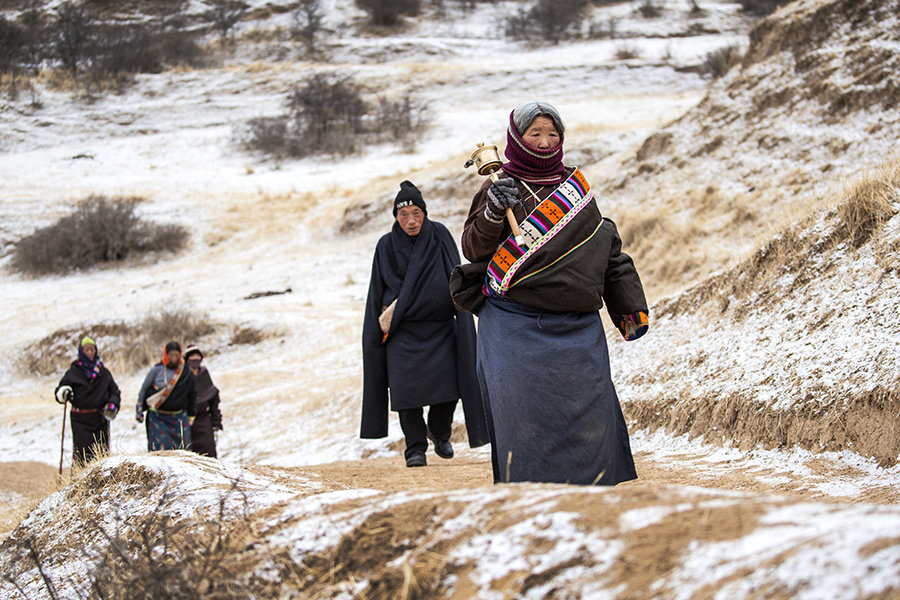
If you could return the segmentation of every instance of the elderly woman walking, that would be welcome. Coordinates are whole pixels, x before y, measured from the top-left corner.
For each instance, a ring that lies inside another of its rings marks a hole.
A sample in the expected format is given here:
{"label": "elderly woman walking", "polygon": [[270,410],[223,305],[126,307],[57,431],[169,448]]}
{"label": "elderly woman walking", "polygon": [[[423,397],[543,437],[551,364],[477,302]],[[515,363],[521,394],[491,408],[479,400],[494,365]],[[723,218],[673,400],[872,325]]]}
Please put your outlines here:
{"label": "elderly woman walking", "polygon": [[101,454],[109,451],[110,431],[109,422],[115,418],[120,406],[120,391],[112,375],[102,362],[95,341],[86,335],[77,346],[77,356],[61,379],[54,393],[56,399],[60,404],[71,403],[70,418],[73,440],[73,464],[80,466]]}
{"label": "elderly woman walking", "polygon": [[[364,379],[361,438],[380,438],[388,435],[388,407],[397,412],[406,443],[405,458],[407,467],[425,466],[429,438],[438,457],[448,459],[455,455],[450,441],[454,413],[458,399],[462,399],[469,445],[473,448],[488,443],[484,410],[475,370],[475,330],[472,316],[455,308],[450,296],[448,284],[451,271],[460,261],[456,245],[446,226],[428,219],[426,205],[420,191],[410,181],[403,181],[393,203],[393,229],[379,240],[376,247],[366,307],[362,338]],[[425,406],[429,407],[427,424],[424,418]]]}
{"label": "elderly woman walking", "polygon": [[[487,180],[473,199],[462,235],[463,254],[472,262],[455,270],[450,285],[457,306],[478,314],[478,374],[485,398],[492,445],[492,464],[495,482],[525,481],[613,485],[636,477],[626,425],[611,377],[606,338],[599,311],[605,302],[609,315],[628,341],[640,337],[647,329],[647,305],[639,277],[631,258],[622,252],[622,243],[613,221],[602,216],[584,174],[563,164],[564,123],[557,110],[546,102],[530,102],[519,106],[510,114],[502,175],[495,181]],[[510,208],[523,236],[518,244],[505,217]]]}
{"label": "elderly woman walking", "polygon": [[136,420],[142,423],[147,412],[146,425],[149,451],[191,448],[191,431],[190,427],[196,413],[197,390],[195,377],[182,361],[181,346],[174,340],[165,345],[162,360],[150,369],[140,389],[136,409]]}

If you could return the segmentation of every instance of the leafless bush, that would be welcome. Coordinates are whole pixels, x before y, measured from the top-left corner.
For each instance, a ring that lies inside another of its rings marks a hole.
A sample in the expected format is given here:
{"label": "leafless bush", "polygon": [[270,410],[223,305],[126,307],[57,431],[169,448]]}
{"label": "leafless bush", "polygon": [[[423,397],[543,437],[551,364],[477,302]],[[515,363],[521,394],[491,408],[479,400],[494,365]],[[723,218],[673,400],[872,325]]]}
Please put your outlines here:
{"label": "leafless bush", "polygon": [[73,2],[66,0],[57,7],[53,24],[54,42],[58,59],[62,62],[63,66],[73,74],[77,72],[81,64],[86,60],[87,50],[90,43],[90,32],[95,20],[84,7]]}
{"label": "leafless bush", "polygon": [[289,93],[286,103],[288,111],[286,115],[253,119],[248,122],[241,141],[249,149],[262,152],[278,158],[289,157],[298,158],[314,154],[348,155],[357,151],[362,144],[381,142],[390,139],[409,144],[415,135],[427,126],[427,109],[407,97],[395,101],[383,97],[368,103],[363,97],[363,88],[348,78],[316,74],[303,85],[296,87]]}
{"label": "leafless bush", "polygon": [[301,139],[313,149],[320,149],[325,152],[343,155],[356,151],[356,139],[363,131],[362,120],[368,109],[362,97],[362,88],[347,77],[333,80],[324,75],[316,74],[304,86],[295,88],[289,95],[287,103],[290,118],[298,132],[302,132]]}
{"label": "leafless bush", "polygon": [[0,74],[11,73],[16,71],[22,56],[23,49],[25,44],[25,33],[21,26],[9,21],[4,17],[0,16]]}
{"label": "leafless bush", "polygon": [[291,30],[291,34],[293,38],[302,42],[303,44],[306,56],[313,56],[316,52],[316,37],[321,30],[324,16],[321,5],[320,0],[301,0],[300,5],[294,13],[293,18],[293,26]]}
{"label": "leafless bush", "polygon": [[37,276],[53,273],[63,273],[76,269],[88,268],[99,264],[120,261],[130,256],[150,252],[174,252],[182,248],[187,238],[187,233],[181,226],[143,223],[135,213],[136,198],[120,198],[109,200],[103,197],[92,196],[81,203],[74,212],[58,220],[55,224],[39,229],[16,244],[10,266],[15,270],[28,275]]}
{"label": "leafless bush", "polygon": [[94,39],[91,50],[91,71],[94,76],[100,78],[116,77],[121,74],[144,73],[158,73],[167,65],[182,64],[196,66],[202,63],[203,51],[196,42],[193,34],[171,25],[164,28],[154,25],[142,24],[138,25],[132,24],[118,25],[101,24],[95,28]]}
{"label": "leafless bush", "polygon": [[506,36],[513,39],[526,40],[543,40],[557,43],[569,36],[577,29],[588,3],[587,0],[537,0],[530,7],[521,9],[506,19],[505,28]]}
{"label": "leafless bush", "polygon": [[614,55],[617,60],[626,60],[638,58],[641,56],[640,51],[636,46],[629,44],[625,44],[617,47]]}
{"label": "leafless bush", "polygon": [[357,6],[368,14],[373,25],[382,26],[392,26],[398,24],[401,16],[408,15],[414,16],[418,14],[421,8],[421,0],[355,0]]}
{"label": "leafless bush", "polygon": [[[240,479],[233,479],[230,487],[220,492],[217,504],[202,512],[185,514],[171,508],[177,499],[176,490],[152,481],[120,481],[134,498],[149,497],[151,505],[124,513],[114,505],[102,506],[91,498],[91,493],[80,489],[90,480],[99,479],[98,487],[108,484],[101,478],[91,478],[92,472],[80,483],[68,488],[67,501],[79,503],[83,509],[79,529],[94,538],[94,542],[83,548],[66,548],[82,554],[86,577],[85,584],[75,584],[71,581],[53,581],[53,549],[30,537],[6,542],[3,549],[16,557],[19,573],[4,573],[2,577],[26,597],[24,585],[18,580],[29,581],[35,570],[49,597],[55,600],[62,597],[61,591],[66,590],[75,597],[105,600],[145,600],[165,598],[219,598],[240,599],[275,597],[268,582],[251,580],[244,576],[246,567],[240,557],[254,538],[248,498],[240,488]],[[119,466],[112,471],[117,475],[123,470]]]}
{"label": "leafless bush", "polygon": [[638,8],[638,12],[642,17],[647,19],[660,17],[662,13],[662,7],[658,4],[657,0],[644,0]]}
{"label": "leafless bush", "polygon": [[223,40],[227,38],[229,33],[233,31],[239,21],[243,18],[249,7],[247,4],[239,0],[208,0],[207,3],[212,7],[208,14],[208,18],[220,35]]}
{"label": "leafless bush", "polygon": [[761,17],[772,13],[779,8],[787,4],[793,0],[740,0],[742,11],[749,13],[752,15]]}
{"label": "leafless bush", "polygon": [[735,45],[729,45],[709,52],[706,57],[701,66],[701,73],[709,75],[714,79],[717,79],[723,76],[734,66],[741,62],[742,53],[739,47]]}

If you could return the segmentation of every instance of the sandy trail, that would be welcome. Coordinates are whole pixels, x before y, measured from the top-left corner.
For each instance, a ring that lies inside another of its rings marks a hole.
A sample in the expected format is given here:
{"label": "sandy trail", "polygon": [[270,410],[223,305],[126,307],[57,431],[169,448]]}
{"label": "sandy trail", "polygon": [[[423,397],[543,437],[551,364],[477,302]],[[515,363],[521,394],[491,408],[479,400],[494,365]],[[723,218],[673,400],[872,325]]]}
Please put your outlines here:
{"label": "sandy trail", "polygon": [[[708,455],[687,453],[662,457],[636,449],[634,454],[639,478],[617,486],[649,491],[670,486],[694,486],[711,490],[730,491],[762,496],[776,495],[799,500],[851,503],[892,504],[900,502],[900,489],[888,484],[861,489],[856,495],[831,495],[811,484],[809,476],[785,470],[760,469],[738,464],[726,465],[719,469],[709,469]],[[456,456],[449,460],[441,459],[430,451],[427,456],[428,464],[425,468],[406,468],[400,450],[395,457],[380,457],[288,468],[284,470],[318,474],[330,484],[328,489],[372,489],[387,493],[410,491],[444,492],[459,489],[493,485],[489,454],[487,448],[471,449],[458,441],[455,445]],[[61,487],[56,468],[39,462],[0,462],[0,536],[6,536],[32,507],[49,494]],[[819,481],[853,478],[856,474],[847,472],[848,466],[830,462],[824,458],[815,460],[809,465]],[[72,471],[66,466],[62,485],[68,481]]]}

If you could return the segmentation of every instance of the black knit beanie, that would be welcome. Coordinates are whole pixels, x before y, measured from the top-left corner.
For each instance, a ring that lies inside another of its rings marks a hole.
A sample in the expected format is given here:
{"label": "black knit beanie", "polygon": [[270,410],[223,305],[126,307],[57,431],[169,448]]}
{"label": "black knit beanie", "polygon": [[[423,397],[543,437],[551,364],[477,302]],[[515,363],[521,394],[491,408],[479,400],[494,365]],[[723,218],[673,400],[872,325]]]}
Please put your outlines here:
{"label": "black knit beanie", "polygon": [[394,201],[393,212],[395,218],[399,209],[404,207],[413,206],[417,206],[427,215],[426,205],[424,201],[421,193],[415,185],[407,180],[400,183],[400,189]]}

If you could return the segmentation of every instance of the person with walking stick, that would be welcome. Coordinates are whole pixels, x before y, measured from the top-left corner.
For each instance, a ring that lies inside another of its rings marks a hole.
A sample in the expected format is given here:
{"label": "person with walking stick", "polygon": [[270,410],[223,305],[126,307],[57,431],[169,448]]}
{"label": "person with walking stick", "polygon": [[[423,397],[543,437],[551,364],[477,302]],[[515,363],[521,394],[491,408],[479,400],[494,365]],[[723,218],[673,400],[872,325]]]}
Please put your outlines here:
{"label": "person with walking stick", "polygon": [[[57,402],[64,405],[71,404],[70,415],[73,443],[73,466],[83,466],[92,459],[109,451],[110,431],[110,421],[115,418],[121,404],[120,391],[112,375],[102,362],[95,342],[90,336],[84,336],[77,346],[77,359],[73,361],[55,389],[54,395]],[[65,415],[63,425],[63,440],[65,432]],[[60,466],[60,475],[62,471],[62,456]]]}

